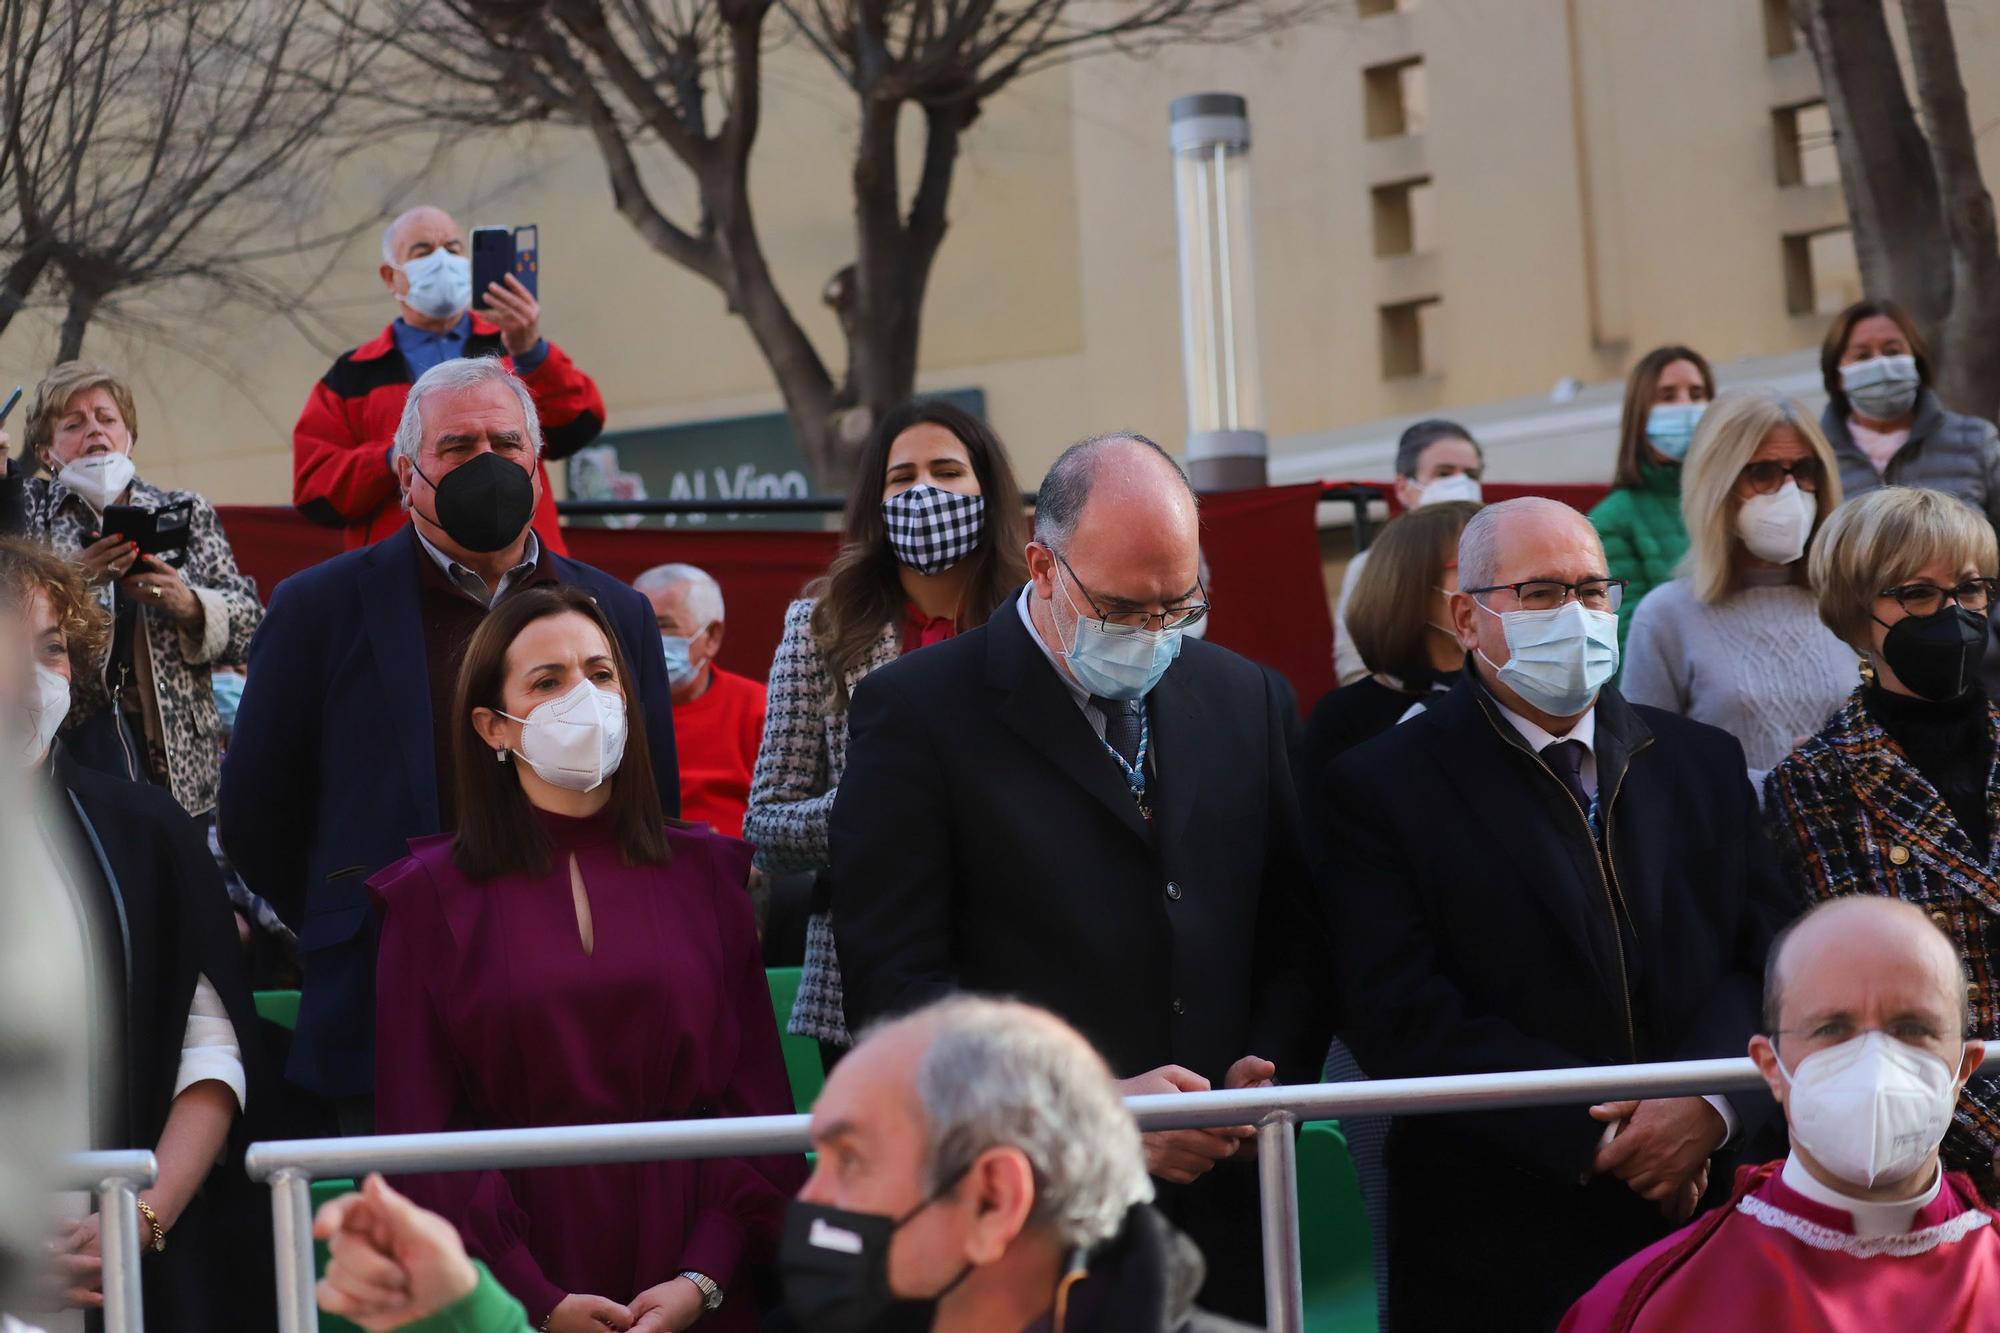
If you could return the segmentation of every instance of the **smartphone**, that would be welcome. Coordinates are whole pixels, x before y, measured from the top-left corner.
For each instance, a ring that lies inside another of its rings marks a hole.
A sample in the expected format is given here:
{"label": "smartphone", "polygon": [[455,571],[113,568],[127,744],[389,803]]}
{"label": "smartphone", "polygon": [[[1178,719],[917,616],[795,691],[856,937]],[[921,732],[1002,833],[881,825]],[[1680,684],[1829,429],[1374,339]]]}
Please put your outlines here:
{"label": "smartphone", "polygon": [[475,228],[471,234],[474,307],[485,306],[487,289],[511,273],[532,296],[538,296],[538,229],[532,225],[518,227],[486,226]]}
{"label": "smartphone", "polygon": [[134,542],[142,554],[154,556],[170,567],[179,568],[186,563],[191,532],[192,501],[184,501],[152,510],[131,506],[112,505],[105,510],[101,536],[118,535]]}
{"label": "smartphone", "polygon": [[3,404],[0,404],[0,424],[4,424],[6,418],[17,404],[22,395],[22,386],[16,385]]}

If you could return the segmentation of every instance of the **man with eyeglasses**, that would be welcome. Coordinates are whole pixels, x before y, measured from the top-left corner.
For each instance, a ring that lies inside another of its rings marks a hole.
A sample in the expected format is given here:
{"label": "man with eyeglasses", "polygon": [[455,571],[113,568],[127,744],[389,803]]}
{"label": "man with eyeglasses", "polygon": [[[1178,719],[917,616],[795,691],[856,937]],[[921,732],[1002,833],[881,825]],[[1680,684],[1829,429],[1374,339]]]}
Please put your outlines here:
{"label": "man with eyeglasses", "polygon": [[[1419,717],[1344,755],[1329,768],[1316,811],[1329,835],[1318,875],[1336,945],[1345,1038],[1368,1074],[1381,1078],[1668,1061],[1738,1054],[1756,1028],[1764,949],[1787,909],[1738,742],[1719,730],[1624,701],[1609,683],[1619,665],[1615,613],[1623,592],[1587,519],[1564,504],[1531,497],[1482,509],[1462,534],[1452,623],[1469,659],[1460,681]],[[1684,1097],[1402,1119],[1390,1131],[1389,1309],[1398,1327],[1548,1330],[1602,1271],[1690,1216],[1710,1183],[1711,1158],[1770,1118],[1764,1099]]]}
{"label": "man with eyeglasses", "polygon": [[1993,1292],[2000,1283],[2000,1236],[1971,1179],[1944,1166],[1939,1152],[1960,1090],[1985,1060],[1986,1043],[1969,1039],[1965,968],[1949,938],[1913,905],[1865,894],[1820,905],[1787,929],[1773,949],[1767,978],[1763,1032],[1748,1045],[1790,1127],[1790,1155],[1740,1174],[1729,1206],[1633,1256],[1600,1282],[1565,1319],[1561,1333],[1608,1333],[1656,1329],[1943,1330],[1993,1327]]}
{"label": "man with eyeglasses", "polygon": [[[1288,758],[1288,698],[1258,666],[1186,633],[1205,613],[1195,497],[1175,462],[1148,439],[1120,435],[1087,439],[1064,452],[1041,485],[1027,561],[1032,582],[983,626],[874,672],[853,693],[847,768],[831,813],[833,918],[850,1030],[956,989],[1013,995],[1056,1012],[1091,1040],[1130,1093],[1200,1090],[1315,1078],[1332,1030],[1321,997],[1327,947],[1309,901]],[[1203,1248],[1210,1271],[1201,1304],[1230,1316],[1261,1323],[1262,1295],[1256,1173],[1242,1158],[1250,1127],[1147,1134],[1144,1146],[1164,1212]]]}

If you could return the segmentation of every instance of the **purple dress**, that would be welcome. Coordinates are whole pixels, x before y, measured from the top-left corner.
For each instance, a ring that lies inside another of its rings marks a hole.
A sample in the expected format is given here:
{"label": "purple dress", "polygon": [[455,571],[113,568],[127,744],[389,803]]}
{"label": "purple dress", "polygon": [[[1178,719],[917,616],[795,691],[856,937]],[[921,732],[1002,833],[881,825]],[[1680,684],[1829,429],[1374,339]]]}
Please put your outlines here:
{"label": "purple dress", "polygon": [[[370,880],[383,915],[377,976],[376,1127],[384,1134],[791,1113],[793,1108],[745,884],[751,853],[747,844],[700,830],[669,829],[670,865],[625,865],[606,816],[577,820],[539,812],[554,848],[550,873],[471,882],[452,862],[450,835],[413,840],[410,856]],[[747,1265],[773,1254],[787,1198],[806,1177],[801,1157],[775,1157],[433,1174],[398,1181],[416,1201],[445,1215],[538,1326],[566,1293],[589,1293],[623,1303],[686,1269],[705,1273],[732,1295],[703,1328],[751,1330],[757,1327]],[[572,856],[581,870],[593,926],[593,951],[585,954],[569,877]]]}

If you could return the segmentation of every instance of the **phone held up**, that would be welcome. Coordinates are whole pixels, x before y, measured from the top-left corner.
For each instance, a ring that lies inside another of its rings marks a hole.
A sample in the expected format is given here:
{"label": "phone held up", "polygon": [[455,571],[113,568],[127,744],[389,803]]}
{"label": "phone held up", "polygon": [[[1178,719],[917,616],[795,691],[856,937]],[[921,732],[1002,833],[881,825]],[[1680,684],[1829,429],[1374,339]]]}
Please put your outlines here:
{"label": "phone held up", "polygon": [[512,274],[531,295],[538,298],[538,228],[533,225],[517,226],[484,226],[475,228],[471,233],[473,298],[475,308],[484,306],[487,289]]}

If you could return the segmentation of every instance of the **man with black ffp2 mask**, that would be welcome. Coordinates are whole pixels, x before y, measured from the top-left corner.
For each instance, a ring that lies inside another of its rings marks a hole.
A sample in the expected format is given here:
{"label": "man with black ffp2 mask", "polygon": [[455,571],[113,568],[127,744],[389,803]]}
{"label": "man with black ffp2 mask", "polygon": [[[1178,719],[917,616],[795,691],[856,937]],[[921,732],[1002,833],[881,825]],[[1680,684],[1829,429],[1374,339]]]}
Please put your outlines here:
{"label": "man with black ffp2 mask", "polygon": [[652,611],[646,599],[607,574],[550,551],[529,526],[540,495],[541,434],[532,397],[519,379],[493,358],[456,358],[433,367],[411,387],[395,437],[395,469],[411,522],[374,545],[331,559],[280,584],[249,654],[252,665],[223,775],[219,815],[221,838],[239,872],[299,931],[304,974],[299,1019],[287,1073],[294,1083],[335,1100],[343,1128],[360,1133],[372,1119],[375,924],[367,877],[407,854],[407,841],[455,827],[451,702],[464,649],[492,606],[521,588],[558,581],[587,589],[611,620],[634,679],[626,684],[628,705],[647,728],[661,804],[672,815],[679,806],[670,694]]}
{"label": "man with black ffp2 mask", "polygon": [[1244,1327],[1192,1307],[1204,1270],[1199,1252],[1155,1211],[1138,1132],[1101,1058],[1076,1032],[1047,1012],[1018,1003],[958,996],[870,1032],[833,1072],[813,1111],[816,1172],[791,1206],[779,1255],[787,1306],[802,1333],[890,1333],[905,1329],[952,1333],[1224,1333]]}

